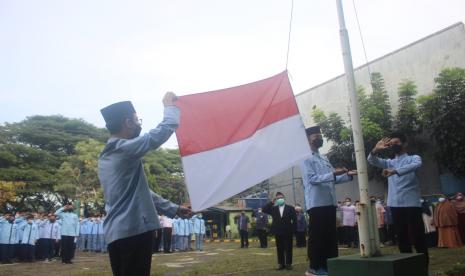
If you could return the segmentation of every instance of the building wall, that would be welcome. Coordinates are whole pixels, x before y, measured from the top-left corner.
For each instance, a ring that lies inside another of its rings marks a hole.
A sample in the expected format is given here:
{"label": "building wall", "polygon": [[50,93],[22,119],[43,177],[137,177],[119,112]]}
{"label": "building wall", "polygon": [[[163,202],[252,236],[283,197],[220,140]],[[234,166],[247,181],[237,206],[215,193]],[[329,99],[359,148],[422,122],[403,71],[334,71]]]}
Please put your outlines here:
{"label": "building wall", "polygon": [[[393,114],[397,113],[398,105],[397,87],[405,78],[414,81],[417,86],[418,95],[428,95],[434,90],[434,79],[442,69],[449,67],[465,67],[465,29],[463,23],[458,23],[386,55],[354,70],[355,74],[356,85],[364,87],[367,94],[372,92],[370,85],[369,72],[380,72],[384,79],[392,107]],[[344,74],[303,92],[295,97],[306,128],[315,124],[310,116],[314,105],[325,112],[337,112],[344,120],[349,121],[349,100]],[[441,192],[439,169],[430,152],[426,152],[423,156],[423,166],[418,172],[423,194],[433,194]],[[303,203],[303,192],[301,184],[296,185],[296,195],[294,200],[294,191],[292,187],[292,170],[290,169],[270,179],[270,190],[281,190],[288,198],[301,204]],[[347,196],[353,199],[358,198],[358,184],[356,180],[349,183],[336,186],[338,201]],[[384,196],[386,192],[384,183],[370,182],[370,195]],[[300,168],[294,167],[294,174],[300,176]],[[325,152],[329,149],[329,145],[325,145],[321,151]]]}

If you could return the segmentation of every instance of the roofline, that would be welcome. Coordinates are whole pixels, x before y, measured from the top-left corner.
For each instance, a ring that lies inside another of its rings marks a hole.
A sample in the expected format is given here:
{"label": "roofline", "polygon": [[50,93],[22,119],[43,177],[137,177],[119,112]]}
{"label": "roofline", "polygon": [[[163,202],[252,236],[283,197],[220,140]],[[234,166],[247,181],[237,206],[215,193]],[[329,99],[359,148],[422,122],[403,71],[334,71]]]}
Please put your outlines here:
{"label": "roofline", "polygon": [[[359,70],[369,65],[387,57],[395,54],[403,50],[430,38],[444,32],[454,28],[461,25],[463,29],[465,26],[463,22],[458,22],[427,36],[413,42],[396,50],[375,59],[355,68],[354,67],[354,71]],[[322,86],[335,80],[345,75],[346,74],[341,74],[337,76],[317,85],[303,91],[295,95],[296,97],[309,92],[318,87]]]}

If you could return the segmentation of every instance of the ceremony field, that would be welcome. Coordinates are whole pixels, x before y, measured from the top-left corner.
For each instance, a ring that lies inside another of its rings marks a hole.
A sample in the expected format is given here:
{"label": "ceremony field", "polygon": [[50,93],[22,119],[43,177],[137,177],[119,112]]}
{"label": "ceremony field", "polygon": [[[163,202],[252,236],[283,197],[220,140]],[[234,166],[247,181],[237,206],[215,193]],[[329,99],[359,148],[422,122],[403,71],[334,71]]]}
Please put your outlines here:
{"label": "ceremony field", "polygon": [[[183,253],[163,254],[157,254],[153,256],[152,268],[152,275],[256,275],[302,275],[307,266],[306,249],[302,248],[294,248],[294,269],[290,271],[276,271],[276,248],[272,247],[265,249],[257,248],[257,243],[252,242],[250,249],[240,249],[237,243],[207,243],[203,252],[191,251]],[[73,265],[65,265],[58,261],[47,263],[41,262],[0,265],[0,275],[31,276],[45,276],[64,275],[68,276],[112,275],[107,254],[83,253],[78,252]],[[460,263],[465,264],[465,247],[455,249],[430,249],[431,262],[430,267],[430,275],[447,275],[446,272],[451,270]],[[353,249],[339,248],[340,255],[358,254],[358,250]],[[384,247],[383,253],[397,252],[395,247]],[[465,275],[463,274],[450,274],[454,275]]]}

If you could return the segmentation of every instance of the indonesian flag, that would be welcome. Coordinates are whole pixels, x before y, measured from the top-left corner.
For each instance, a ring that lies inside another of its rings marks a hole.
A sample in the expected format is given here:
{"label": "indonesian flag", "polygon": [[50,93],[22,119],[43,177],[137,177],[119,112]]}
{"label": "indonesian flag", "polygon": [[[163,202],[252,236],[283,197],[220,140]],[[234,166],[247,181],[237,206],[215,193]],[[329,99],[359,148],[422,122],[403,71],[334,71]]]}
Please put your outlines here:
{"label": "indonesian flag", "polygon": [[179,97],[177,105],[181,110],[181,117],[180,126],[176,132],[184,170],[186,183],[193,211],[198,211],[208,208],[261,182],[283,171],[310,155],[310,150],[304,128],[286,71],[277,75],[257,82],[231,88]]}

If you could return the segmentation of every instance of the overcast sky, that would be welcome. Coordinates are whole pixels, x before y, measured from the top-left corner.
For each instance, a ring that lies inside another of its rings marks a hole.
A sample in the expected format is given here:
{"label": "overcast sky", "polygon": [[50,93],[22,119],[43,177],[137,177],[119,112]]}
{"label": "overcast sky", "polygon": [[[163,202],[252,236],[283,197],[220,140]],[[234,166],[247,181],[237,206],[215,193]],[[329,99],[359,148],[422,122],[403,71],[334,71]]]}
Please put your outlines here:
{"label": "overcast sky", "polygon": [[[291,0],[236,0],[232,1],[212,0],[181,1],[177,0],[162,1],[70,0],[0,0],[0,123],[21,121],[28,116],[39,114],[44,115],[61,114],[68,117],[81,118],[100,127],[105,126],[99,111],[102,107],[117,101],[132,100],[144,124],[144,132],[161,121],[162,111],[161,97],[166,91],[173,91],[179,95],[209,91],[238,85],[266,78],[285,70],[291,4]],[[369,60],[374,59],[439,30],[465,19],[465,0],[355,0]],[[343,73],[335,0],[295,0],[288,68],[295,94]],[[365,63],[352,0],[343,0],[350,39],[355,67]],[[173,147],[177,143],[172,138],[167,145]]]}

